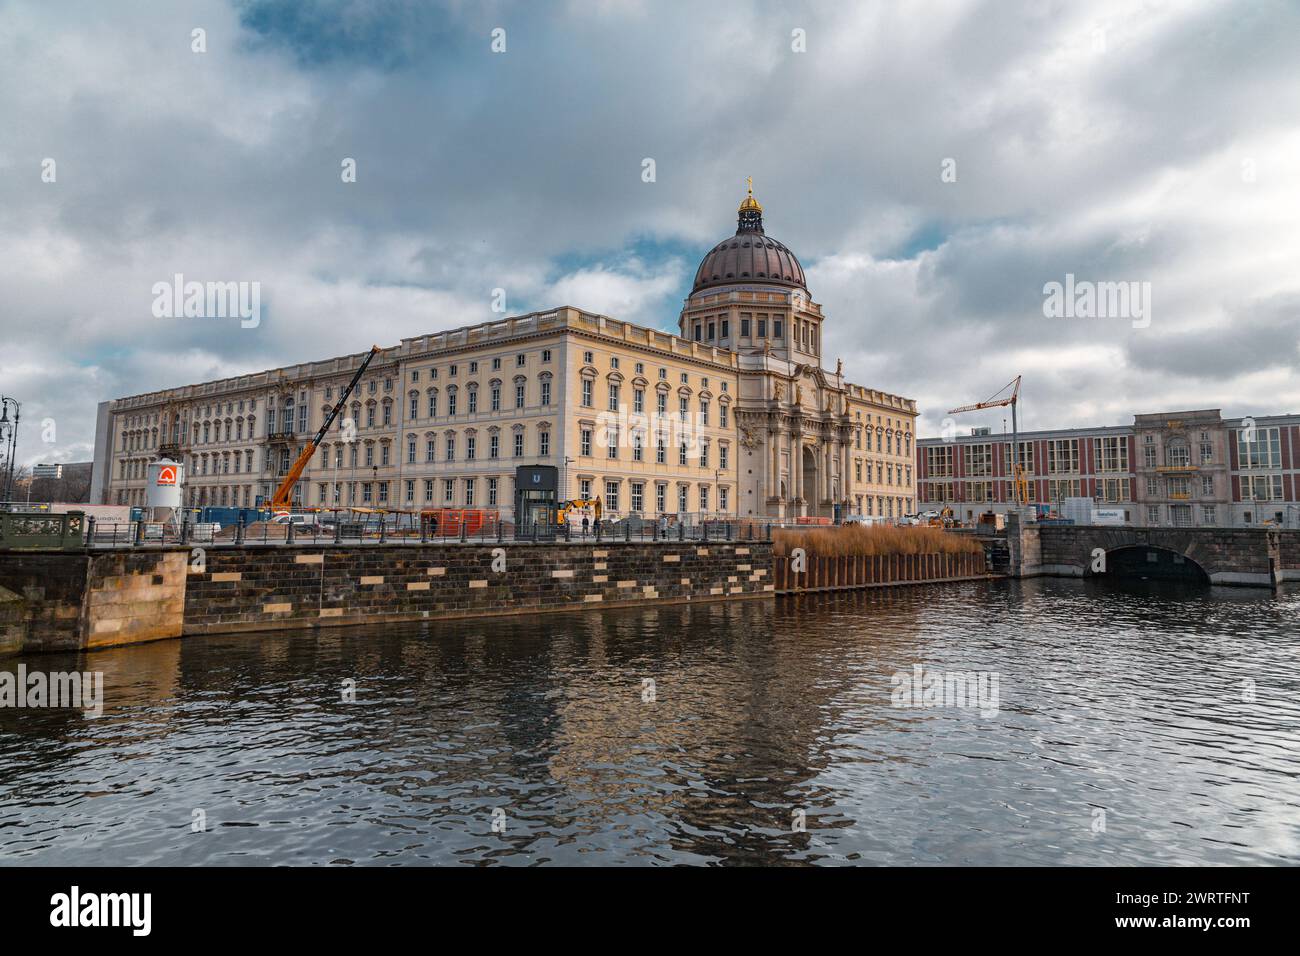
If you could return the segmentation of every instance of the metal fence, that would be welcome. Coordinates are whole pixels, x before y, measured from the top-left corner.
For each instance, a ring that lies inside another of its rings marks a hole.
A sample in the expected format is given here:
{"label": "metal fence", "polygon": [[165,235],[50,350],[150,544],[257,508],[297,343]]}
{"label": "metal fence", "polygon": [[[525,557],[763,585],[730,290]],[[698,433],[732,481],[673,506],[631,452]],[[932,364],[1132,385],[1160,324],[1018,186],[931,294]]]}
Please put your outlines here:
{"label": "metal fence", "polygon": [[658,542],[723,542],[770,541],[773,524],[765,521],[725,516],[692,514],[654,517],[634,515],[605,517],[595,522],[521,525],[505,520],[476,522],[462,521],[444,523],[383,520],[384,516],[366,516],[367,520],[328,520],[308,522],[260,522],[223,527],[184,520],[179,523],[141,521],[119,522],[86,521],[85,545],[92,548],[137,548],[196,545],[222,547],[297,545],[363,545],[453,543]]}

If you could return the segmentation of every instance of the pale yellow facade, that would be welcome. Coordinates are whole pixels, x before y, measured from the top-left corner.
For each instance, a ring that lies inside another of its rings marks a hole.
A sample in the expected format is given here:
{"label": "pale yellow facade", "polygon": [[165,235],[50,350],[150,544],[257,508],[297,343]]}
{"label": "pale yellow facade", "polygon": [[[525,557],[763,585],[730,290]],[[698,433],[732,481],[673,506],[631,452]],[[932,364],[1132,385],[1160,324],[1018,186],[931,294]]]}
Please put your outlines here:
{"label": "pale yellow facade", "polygon": [[[897,517],[915,510],[913,465],[914,401],[854,384],[821,366],[823,312],[802,287],[739,280],[695,291],[684,303],[677,335],[566,307],[403,340],[377,355],[294,490],[300,507],[373,507],[407,511],[447,505],[513,509],[515,467],[540,464],[558,468],[561,498],[599,497],[609,514],[719,514],[786,519],[859,515]],[[147,463],[165,455],[185,463],[185,505],[251,506],[270,495],[324,420],[364,356],[358,354],[101,403],[97,442],[94,499],[107,504],[145,505]]]}

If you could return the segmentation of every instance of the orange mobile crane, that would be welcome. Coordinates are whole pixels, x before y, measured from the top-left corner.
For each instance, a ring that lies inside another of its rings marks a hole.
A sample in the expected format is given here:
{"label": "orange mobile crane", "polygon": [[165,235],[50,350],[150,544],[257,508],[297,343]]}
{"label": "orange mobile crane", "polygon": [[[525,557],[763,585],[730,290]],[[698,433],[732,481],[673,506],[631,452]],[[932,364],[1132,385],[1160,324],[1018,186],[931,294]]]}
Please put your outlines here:
{"label": "orange mobile crane", "polygon": [[[1018,507],[1029,501],[1028,485],[1020,459],[1018,437],[1017,408],[1021,376],[1017,376],[992,397],[985,401],[963,406],[949,410],[949,415],[995,407],[1010,406],[1012,422],[1012,449],[1011,456],[1012,464],[1014,504]],[[1004,393],[1011,388],[1010,396],[1002,398],[996,397]]]}
{"label": "orange mobile crane", "polygon": [[275,512],[289,509],[292,490],[322,441],[372,360],[380,351],[380,346],[374,345],[361,363],[349,384],[328,414],[319,430],[294,463],[272,497],[270,504],[271,510]]}

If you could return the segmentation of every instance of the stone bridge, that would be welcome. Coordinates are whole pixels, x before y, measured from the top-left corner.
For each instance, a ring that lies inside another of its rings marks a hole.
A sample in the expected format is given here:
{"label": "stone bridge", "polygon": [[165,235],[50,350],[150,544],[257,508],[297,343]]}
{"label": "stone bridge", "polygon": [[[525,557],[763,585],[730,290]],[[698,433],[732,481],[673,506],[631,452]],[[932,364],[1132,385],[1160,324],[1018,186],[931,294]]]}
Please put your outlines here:
{"label": "stone bridge", "polygon": [[1300,530],[1204,528],[1142,528],[1099,526],[1020,525],[1013,514],[1007,524],[1011,575],[1018,577],[1045,575],[1084,577],[1098,573],[1142,575],[1148,567],[1157,576],[1200,577],[1218,585],[1273,586],[1287,581],[1300,582]]}

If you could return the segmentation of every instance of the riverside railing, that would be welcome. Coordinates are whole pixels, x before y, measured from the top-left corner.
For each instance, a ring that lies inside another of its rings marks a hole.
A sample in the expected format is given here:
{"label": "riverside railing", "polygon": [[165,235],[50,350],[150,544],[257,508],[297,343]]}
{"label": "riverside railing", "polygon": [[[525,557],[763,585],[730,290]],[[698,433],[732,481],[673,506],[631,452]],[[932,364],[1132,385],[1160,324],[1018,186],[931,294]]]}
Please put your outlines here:
{"label": "riverside railing", "polygon": [[772,524],[733,516],[691,514],[654,517],[624,515],[582,524],[578,522],[517,524],[511,521],[421,523],[414,525],[385,521],[344,521],[313,523],[267,521],[223,527],[185,520],[179,523],[138,521],[120,522],[86,521],[84,545],[91,548],[140,548],[199,545],[207,547],[318,545],[402,545],[448,543],[592,543],[639,542],[643,543],[704,542],[771,542]]}

